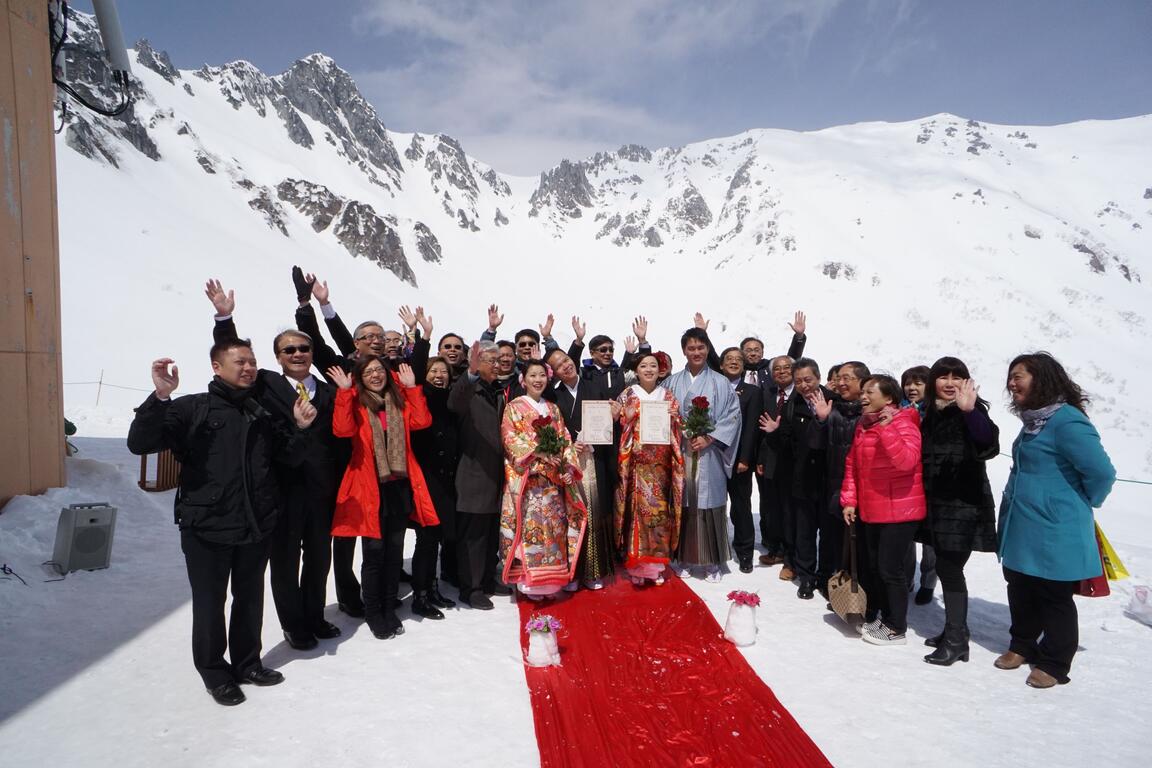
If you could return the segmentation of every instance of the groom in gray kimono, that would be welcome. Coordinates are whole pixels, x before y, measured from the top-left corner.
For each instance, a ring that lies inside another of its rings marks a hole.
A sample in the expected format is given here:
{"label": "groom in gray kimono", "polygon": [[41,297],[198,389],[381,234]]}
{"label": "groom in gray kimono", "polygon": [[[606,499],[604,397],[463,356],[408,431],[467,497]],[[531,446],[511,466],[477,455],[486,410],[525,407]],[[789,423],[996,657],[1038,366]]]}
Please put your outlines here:
{"label": "groom in gray kimono", "polygon": [[[681,344],[686,360],[686,368],[666,378],[662,385],[673,393],[679,404],[682,420],[688,416],[694,397],[705,396],[709,404],[709,416],[715,428],[710,434],[685,440],[685,488],[680,540],[677,558],[683,570],[702,569],[708,581],[719,581],[724,566],[730,558],[726,513],[727,481],[731,476],[741,430],[741,412],[738,399],[727,379],[707,366],[709,346],[705,330],[690,327],[682,336]],[[698,458],[694,484],[691,464],[694,451]]]}

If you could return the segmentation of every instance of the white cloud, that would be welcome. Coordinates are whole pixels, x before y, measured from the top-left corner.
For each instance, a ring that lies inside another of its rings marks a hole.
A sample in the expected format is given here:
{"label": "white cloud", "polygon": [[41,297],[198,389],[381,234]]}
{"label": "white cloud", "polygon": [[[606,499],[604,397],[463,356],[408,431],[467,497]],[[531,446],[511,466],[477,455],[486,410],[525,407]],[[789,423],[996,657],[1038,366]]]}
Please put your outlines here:
{"label": "white cloud", "polygon": [[[378,70],[352,73],[391,128],[449,133],[460,139],[468,152],[509,173],[535,173],[565,157],[581,157],[587,150],[634,142],[660,145],[675,144],[703,135],[696,125],[659,114],[659,92],[672,87],[698,57],[723,52],[725,48],[770,45],[782,59],[802,60],[815,34],[835,10],[841,0],[783,0],[776,2],[649,0],[573,3],[436,0],[379,0],[368,5],[356,23],[392,47],[389,56],[407,55],[407,60],[394,59]],[[525,138],[532,137],[532,151],[525,151]]]}

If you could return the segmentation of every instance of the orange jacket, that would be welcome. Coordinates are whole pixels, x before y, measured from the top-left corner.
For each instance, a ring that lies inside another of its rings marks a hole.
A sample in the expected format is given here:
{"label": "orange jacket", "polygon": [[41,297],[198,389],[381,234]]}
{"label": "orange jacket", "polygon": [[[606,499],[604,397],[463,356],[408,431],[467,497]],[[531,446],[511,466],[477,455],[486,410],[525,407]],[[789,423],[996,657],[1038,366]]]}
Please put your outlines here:
{"label": "orange jacket", "polygon": [[[380,538],[379,509],[380,502],[379,485],[373,448],[371,426],[354,388],[338,389],[333,414],[333,433],[338,437],[352,437],[352,455],[339,489],[331,532],[333,536]],[[408,473],[414,500],[412,519],[423,527],[439,524],[421,469],[415,458],[411,444],[411,431],[427,428],[433,422],[421,387],[401,388],[405,402],[403,413]]]}

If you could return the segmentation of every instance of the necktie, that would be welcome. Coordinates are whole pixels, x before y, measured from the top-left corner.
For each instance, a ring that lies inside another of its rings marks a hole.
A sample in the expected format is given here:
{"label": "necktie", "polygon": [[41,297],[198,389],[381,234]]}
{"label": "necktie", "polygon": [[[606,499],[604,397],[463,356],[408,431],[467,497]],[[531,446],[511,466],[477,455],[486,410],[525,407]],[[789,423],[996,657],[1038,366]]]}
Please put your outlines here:
{"label": "necktie", "polygon": [[745,379],[746,383],[753,384],[758,384],[757,375],[756,370],[748,370]]}
{"label": "necktie", "polygon": [[296,388],[300,398],[306,402],[310,400],[307,389],[302,382],[297,382]]}
{"label": "necktie", "polygon": [[777,406],[777,416],[781,415],[786,401],[786,396],[785,392],[781,389],[779,396]]}

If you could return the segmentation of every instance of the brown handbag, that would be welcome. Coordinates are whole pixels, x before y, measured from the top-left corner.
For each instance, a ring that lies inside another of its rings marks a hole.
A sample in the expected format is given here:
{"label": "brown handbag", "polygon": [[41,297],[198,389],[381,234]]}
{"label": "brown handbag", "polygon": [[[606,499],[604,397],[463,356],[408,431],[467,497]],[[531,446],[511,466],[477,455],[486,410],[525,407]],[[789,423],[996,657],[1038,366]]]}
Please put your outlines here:
{"label": "brown handbag", "polygon": [[856,526],[848,523],[849,535],[844,538],[844,553],[843,560],[847,560],[850,565],[849,570],[839,570],[831,576],[828,582],[828,596],[833,610],[841,619],[850,624],[863,620],[867,607],[867,599],[865,591],[859,583],[857,572],[856,543]]}

